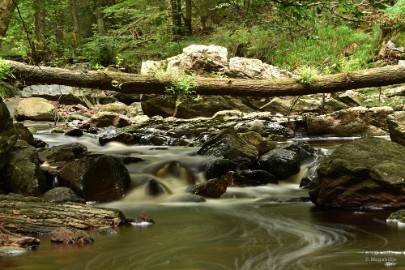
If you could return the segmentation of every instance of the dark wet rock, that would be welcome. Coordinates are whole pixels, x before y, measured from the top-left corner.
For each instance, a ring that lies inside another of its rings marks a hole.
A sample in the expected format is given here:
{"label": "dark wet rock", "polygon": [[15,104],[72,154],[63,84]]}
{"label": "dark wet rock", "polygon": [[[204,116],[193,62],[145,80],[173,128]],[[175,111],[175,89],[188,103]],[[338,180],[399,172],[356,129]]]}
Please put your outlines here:
{"label": "dark wet rock", "polygon": [[286,138],[290,137],[292,135],[292,131],[279,123],[275,122],[270,122],[266,127],[265,125],[264,130],[267,134],[278,135],[284,136]]}
{"label": "dark wet rock", "polygon": [[215,159],[208,164],[206,169],[204,175],[207,180],[215,178],[220,178],[222,177],[230,171],[236,171],[237,167],[237,164],[227,159]]}
{"label": "dark wet rock", "polygon": [[387,220],[387,222],[391,222],[402,223],[401,225],[405,224],[405,209],[401,209],[399,210],[394,212],[390,214]]}
{"label": "dark wet rock", "polygon": [[263,170],[244,170],[237,173],[233,176],[233,183],[237,186],[257,186],[270,184],[277,184],[278,182],[277,178],[275,176],[268,172]]}
{"label": "dark wet rock", "polygon": [[250,132],[241,133],[239,134],[241,138],[242,138],[249,144],[257,148],[259,156],[260,155],[261,155],[275,148],[276,148],[276,143],[272,141],[270,141],[264,138],[258,133],[254,131],[248,131]]}
{"label": "dark wet rock", "polygon": [[2,255],[16,255],[21,254],[28,250],[33,250],[37,249],[40,244],[40,240],[36,238],[28,236],[24,236],[17,234],[0,233],[0,257],[2,257]]}
{"label": "dark wet rock", "polygon": [[196,182],[196,178],[194,174],[191,169],[187,165],[182,162],[176,160],[173,160],[169,161],[165,161],[161,163],[156,165],[151,171],[151,173],[159,178],[164,179],[170,178],[175,179],[181,181],[186,185],[194,185]]}
{"label": "dark wet rock", "polygon": [[144,222],[154,224],[156,223],[151,217],[149,213],[147,212],[143,212],[137,216],[133,222],[136,223],[140,223]]}
{"label": "dark wet rock", "polygon": [[128,190],[130,183],[130,177],[128,171],[120,159],[112,156],[100,154],[92,154],[78,160],[73,161],[67,164],[61,169],[60,174],[61,181],[63,185],[72,188],[76,193],[87,201],[96,201],[103,202],[121,199]]}
{"label": "dark wet rock", "polygon": [[46,180],[45,176],[40,167],[38,155],[36,150],[26,142],[20,139],[15,145],[14,149],[9,155],[9,160],[3,171],[4,187],[7,192],[17,193],[17,194],[37,196],[47,188]]}
{"label": "dark wet rock", "polygon": [[43,98],[35,97],[30,98],[26,98],[21,100],[18,105],[15,112],[15,118],[19,121],[27,120],[40,121],[53,121],[57,118],[57,114],[55,105]]}
{"label": "dark wet rock", "polygon": [[131,125],[131,121],[127,116],[123,115],[117,115],[113,120],[112,125],[119,128]]}
{"label": "dark wet rock", "polygon": [[25,127],[23,123],[19,122],[17,122],[13,124],[18,136],[18,139],[26,141],[27,143],[33,146],[34,146],[35,142],[34,137],[30,130],[26,127]]}
{"label": "dark wet rock", "polygon": [[264,155],[259,158],[259,169],[264,170],[274,175],[279,180],[284,180],[293,175],[297,174],[300,170],[300,166],[301,164],[299,155],[295,152],[290,150],[278,148],[270,151]]}
{"label": "dark wet rock", "polygon": [[102,227],[94,229],[93,232],[100,234],[107,235],[111,235],[118,234],[116,233],[118,232],[109,226],[105,226],[107,227]]}
{"label": "dark wet rock", "polygon": [[303,163],[312,161],[316,159],[321,154],[319,150],[313,147],[306,142],[294,142],[284,148],[287,150],[290,150],[298,154],[300,162]]}
{"label": "dark wet rock", "polygon": [[69,144],[65,144],[52,147],[48,149],[41,150],[38,154],[41,162],[47,162],[50,164],[61,163],[72,161],[78,158],[82,157],[87,154],[87,148],[85,145],[78,143],[71,143]]}
{"label": "dark wet rock", "polygon": [[139,140],[139,144],[144,145],[156,145],[154,146],[168,145],[171,140],[171,138],[170,137],[158,134],[146,134],[142,136],[141,136]]}
{"label": "dark wet rock", "polygon": [[395,112],[392,114],[388,116],[387,121],[388,126],[391,140],[394,142],[398,143],[405,146],[405,111],[401,111],[399,112]]}
{"label": "dark wet rock", "polygon": [[198,184],[193,186],[188,187],[186,191],[190,193],[202,196],[206,198],[217,198],[221,197],[222,194],[226,192],[228,184],[227,180],[220,178],[213,178],[215,179],[211,179],[206,182],[202,184]]}
{"label": "dark wet rock", "polygon": [[405,207],[405,147],[393,142],[376,138],[362,138],[351,142],[347,143],[337,148],[332,154],[322,161],[318,169],[318,177],[310,185],[310,195],[312,202],[319,206],[341,208],[396,208]]}
{"label": "dark wet rock", "polygon": [[74,202],[79,203],[84,203],[85,201],[76,194],[72,189],[65,187],[56,187],[52,189],[43,194],[42,197],[44,201],[57,203]]}
{"label": "dark wet rock", "polygon": [[199,149],[198,154],[202,155],[220,157],[231,160],[237,164],[239,168],[249,168],[252,164],[256,163],[258,155],[258,151],[256,147],[248,143],[232,128],[227,129],[216,135],[203,144],[201,148]]}
{"label": "dark wet rock", "polygon": [[154,179],[149,179],[145,184],[145,191],[146,195],[156,197],[158,196],[166,193],[164,188],[159,182]]}
{"label": "dark wet rock", "polygon": [[13,121],[7,108],[0,97],[0,170],[2,169],[8,160],[10,152],[14,145],[17,141],[18,136],[15,130],[13,125]]}
{"label": "dark wet rock", "polygon": [[83,131],[81,129],[77,128],[74,128],[70,129],[64,132],[65,135],[75,137],[79,137],[83,135]]}
{"label": "dark wet rock", "polygon": [[140,139],[142,135],[140,134],[120,133],[108,133],[100,136],[99,137],[99,143],[102,145],[104,145],[108,143],[113,141],[120,142],[126,144],[134,144],[139,143]]}
{"label": "dark wet rock", "polygon": [[64,244],[73,244],[81,246],[84,245],[90,245],[94,243],[94,239],[93,238],[89,236],[89,234],[82,230],[75,230],[65,227],[61,227],[53,230],[51,234],[51,242],[53,243]]}

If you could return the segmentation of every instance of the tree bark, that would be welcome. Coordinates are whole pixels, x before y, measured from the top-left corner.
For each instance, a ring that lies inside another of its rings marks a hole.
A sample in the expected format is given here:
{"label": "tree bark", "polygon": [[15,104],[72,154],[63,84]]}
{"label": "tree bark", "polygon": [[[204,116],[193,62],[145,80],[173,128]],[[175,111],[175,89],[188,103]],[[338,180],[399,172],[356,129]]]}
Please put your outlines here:
{"label": "tree bark", "polygon": [[72,17],[74,33],[72,39],[74,39],[73,42],[77,42],[80,43],[81,33],[80,24],[78,15],[77,2],[76,0],[70,0],[69,5],[70,3],[70,9]]}
{"label": "tree bark", "polygon": [[61,227],[68,227],[74,229],[87,230],[91,230],[105,227],[114,228],[127,222],[125,216],[118,210],[98,208],[83,204],[69,203],[60,204],[55,203],[43,202],[40,198],[32,197],[26,197],[19,195],[0,195],[0,218],[2,221],[2,227],[11,233],[28,234],[32,234],[37,235],[50,233],[53,229]]}
{"label": "tree bark", "polygon": [[170,0],[171,6],[171,10],[172,22],[173,26],[172,27],[173,31],[173,35],[175,39],[183,35],[182,26],[181,4],[181,0]]}
{"label": "tree bark", "polygon": [[[4,0],[0,1],[0,38],[5,36],[8,29],[8,27],[12,17],[12,14],[16,6],[15,4],[16,0]],[[1,38],[0,39],[0,46],[1,44]]]}
{"label": "tree bark", "polygon": [[192,1],[190,0],[186,0],[185,3],[186,6],[185,7],[186,12],[185,13],[184,22],[186,30],[186,35],[191,36],[192,34]]}
{"label": "tree bark", "polygon": [[[307,84],[303,83],[296,79],[286,79],[264,80],[222,78],[211,78],[195,77],[196,86],[193,94],[200,95],[224,95],[266,97],[273,96],[297,96],[310,94],[338,92],[353,89],[357,89],[369,87],[378,87],[405,83],[405,66],[386,66],[386,67],[363,70],[345,74],[337,74],[318,77],[312,82]],[[13,61],[4,61],[11,67],[16,78],[26,84],[56,84],[88,88],[93,88],[135,94],[167,94],[166,87],[174,87],[170,78],[159,79],[149,76],[116,72],[91,71],[85,72],[74,71],[66,69],[48,67],[32,66]]]}

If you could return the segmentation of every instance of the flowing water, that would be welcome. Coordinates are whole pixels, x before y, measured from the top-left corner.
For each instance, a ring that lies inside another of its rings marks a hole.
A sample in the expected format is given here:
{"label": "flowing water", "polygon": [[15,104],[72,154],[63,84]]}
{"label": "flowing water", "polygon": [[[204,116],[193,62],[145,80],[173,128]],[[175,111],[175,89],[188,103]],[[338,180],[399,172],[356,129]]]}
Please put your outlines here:
{"label": "flowing water", "polygon": [[[111,269],[131,270],[136,269],[239,269],[243,270],[262,269],[405,269],[405,231],[396,225],[387,224],[385,220],[389,213],[381,211],[369,212],[356,211],[322,210],[315,208],[311,202],[300,202],[288,199],[308,196],[306,191],[299,189],[298,184],[293,181],[282,185],[245,188],[229,188],[226,194],[220,199],[212,199],[202,203],[183,202],[170,200],[171,196],[155,199],[144,196],[142,192],[134,191],[121,201],[100,205],[120,209],[129,217],[135,217],[144,211],[148,212],[157,223],[151,226],[127,226],[118,228],[118,233],[113,235],[91,234],[96,241],[93,245],[84,247],[51,245],[48,237],[42,237],[39,249],[19,256],[0,257],[0,269],[82,270]],[[101,147],[95,139],[87,138],[78,139],[59,135],[40,134],[36,136],[52,145],[77,141],[85,144],[93,151],[129,155],[144,158],[144,162],[132,164],[128,168],[133,179],[145,177],[153,166],[163,161],[178,160],[185,164],[198,176],[200,166],[207,159],[192,154],[197,149],[136,146],[126,146],[116,143],[111,143]],[[169,187],[174,190],[176,185],[174,184]]]}

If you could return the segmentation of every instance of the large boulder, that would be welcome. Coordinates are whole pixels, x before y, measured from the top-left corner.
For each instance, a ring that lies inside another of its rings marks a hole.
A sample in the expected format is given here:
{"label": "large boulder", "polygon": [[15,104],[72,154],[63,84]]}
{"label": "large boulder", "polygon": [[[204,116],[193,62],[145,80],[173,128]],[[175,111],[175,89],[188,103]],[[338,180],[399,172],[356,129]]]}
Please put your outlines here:
{"label": "large boulder", "polygon": [[317,171],[319,176],[310,184],[310,195],[312,202],[319,206],[338,208],[398,208],[405,207],[405,147],[393,142],[377,138],[362,138],[338,147],[329,157],[322,161]]}
{"label": "large boulder", "polygon": [[388,126],[391,140],[405,146],[405,111],[398,111],[400,112],[395,112],[392,114],[388,116],[387,121]]}
{"label": "large boulder", "polygon": [[32,97],[30,98],[22,99],[17,106],[15,114],[15,118],[20,121],[26,120],[41,121],[54,121],[57,116],[56,107],[52,103],[47,100],[43,98],[37,97]]}
{"label": "large boulder", "polygon": [[[176,117],[188,119],[198,117],[212,117],[216,112],[224,110],[232,110],[236,109],[245,112],[251,112],[252,110],[250,107],[242,103],[240,99],[229,96],[205,96],[198,100],[190,96],[181,97],[181,104],[178,108],[176,115]],[[176,103],[176,97],[171,96],[153,95],[144,95],[142,98],[142,110],[145,115],[150,116],[154,116],[158,115],[164,117],[168,117],[173,116]]]}
{"label": "large boulder", "polygon": [[[286,78],[293,77],[293,74],[265,63],[258,59],[235,57],[230,59],[229,64],[227,57],[228,53],[226,48],[219,46],[209,45],[192,45],[183,49],[183,53],[165,60],[157,61],[146,61],[142,63],[141,74],[147,75],[164,74],[171,74],[175,76],[180,73],[194,74],[200,76],[204,76],[211,77],[220,75],[237,78],[263,79]],[[244,112],[251,112],[254,103],[263,104],[257,98],[222,96],[205,96],[201,100],[197,100],[193,97],[181,97],[181,104],[175,117],[184,118],[192,118],[200,116],[210,117],[216,112],[223,110],[237,109]],[[142,108],[145,115],[152,116],[158,115],[166,117],[172,116],[176,102],[176,97],[165,97],[152,95],[144,95],[142,98]]]}
{"label": "large boulder", "polygon": [[254,146],[250,144],[244,139],[232,128],[223,131],[216,135],[212,138],[205,142],[199,150],[197,154],[209,156],[222,157],[236,163],[238,167],[244,169],[248,168],[257,162],[257,160],[259,153],[258,149]]}
{"label": "large boulder", "polygon": [[4,167],[9,157],[10,152],[17,140],[17,134],[13,126],[13,121],[7,108],[0,97],[0,171]]}
{"label": "large boulder", "polygon": [[379,135],[386,134],[388,130],[388,127],[386,122],[387,116],[393,113],[393,109],[390,107],[377,107],[368,109],[364,107],[353,107],[328,114],[316,116],[312,115],[307,115],[306,119],[309,135],[345,136],[364,135],[368,134]]}
{"label": "large boulder", "polygon": [[270,173],[275,176],[279,180],[284,180],[293,175],[297,174],[300,170],[301,161],[298,153],[288,149],[276,148],[261,156],[259,160],[259,168]]}
{"label": "large boulder", "polygon": [[8,163],[4,169],[4,180],[5,178],[4,186],[7,192],[17,193],[17,194],[38,196],[40,194],[47,188],[46,179],[40,167],[38,156],[36,149],[28,144],[27,141],[19,140],[10,154]]}
{"label": "large boulder", "polygon": [[24,87],[21,93],[22,98],[37,97],[41,97],[46,99],[51,100],[57,101],[62,104],[79,104],[84,103],[83,99],[91,95],[91,91],[89,89],[77,88],[69,86],[52,84],[50,85],[32,85]]}
{"label": "large boulder", "polygon": [[103,202],[117,200],[121,199],[128,190],[130,183],[130,176],[128,171],[120,159],[112,156],[100,154],[92,154],[78,160],[75,160],[65,165],[60,172],[60,177],[62,185],[72,188],[75,192],[87,201],[94,201]]}

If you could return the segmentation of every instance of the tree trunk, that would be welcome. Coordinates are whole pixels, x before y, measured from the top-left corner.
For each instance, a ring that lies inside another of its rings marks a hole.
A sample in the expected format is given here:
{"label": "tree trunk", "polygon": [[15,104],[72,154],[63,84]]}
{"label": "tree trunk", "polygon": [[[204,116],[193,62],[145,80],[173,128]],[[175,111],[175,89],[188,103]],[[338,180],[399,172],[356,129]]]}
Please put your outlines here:
{"label": "tree trunk", "polygon": [[16,0],[4,0],[0,1],[0,46],[1,44],[1,38],[5,36],[8,29],[8,27],[12,17],[12,14],[16,6],[14,2],[16,2]]}
{"label": "tree trunk", "polygon": [[73,25],[74,32],[72,37],[73,41],[73,43],[77,42],[80,43],[81,33],[80,24],[78,15],[77,2],[76,0],[70,0],[70,9],[72,17]]}
{"label": "tree trunk", "polygon": [[[405,66],[386,66],[386,67],[363,70],[345,74],[339,74],[323,76],[316,78],[312,83],[302,83],[295,79],[260,80],[244,79],[220,78],[211,78],[195,77],[196,86],[193,90],[195,95],[222,95],[266,97],[273,96],[296,96],[319,93],[328,93],[370,87],[377,87],[405,83]],[[98,71],[81,72],[58,68],[32,66],[13,61],[4,61],[11,67],[16,78],[27,84],[55,84],[115,91],[125,93],[152,94],[167,94],[167,87],[175,87],[170,78],[159,79],[149,76],[116,72]]]}
{"label": "tree trunk", "polygon": [[90,230],[105,227],[114,228],[127,222],[126,218],[119,210],[98,208],[83,204],[67,203],[62,204],[56,203],[42,202],[40,198],[32,197],[26,197],[19,195],[0,195],[0,220],[2,220],[2,227],[12,233],[29,234],[49,234],[53,229],[61,227],[67,227],[75,229]]}
{"label": "tree trunk", "polygon": [[45,23],[46,15],[45,0],[35,0],[33,6],[35,11],[34,15],[35,33],[36,39],[39,44],[43,44],[44,43],[45,35]]}
{"label": "tree trunk", "polygon": [[173,31],[173,35],[175,39],[183,35],[182,26],[181,4],[181,0],[170,0],[171,6],[172,23],[173,25],[172,27]]}
{"label": "tree trunk", "polygon": [[192,1],[190,0],[186,0],[185,3],[186,7],[186,11],[184,19],[186,31],[186,35],[192,36]]}
{"label": "tree trunk", "polygon": [[104,20],[101,8],[100,7],[96,7],[95,14],[97,22],[98,32],[99,35],[104,35],[105,33],[105,27]]}

